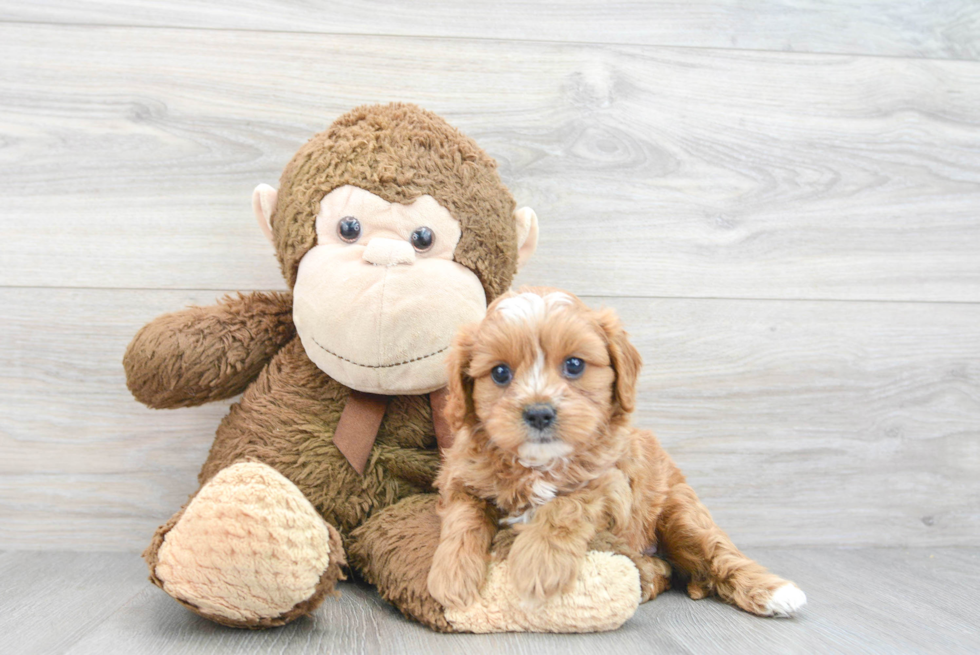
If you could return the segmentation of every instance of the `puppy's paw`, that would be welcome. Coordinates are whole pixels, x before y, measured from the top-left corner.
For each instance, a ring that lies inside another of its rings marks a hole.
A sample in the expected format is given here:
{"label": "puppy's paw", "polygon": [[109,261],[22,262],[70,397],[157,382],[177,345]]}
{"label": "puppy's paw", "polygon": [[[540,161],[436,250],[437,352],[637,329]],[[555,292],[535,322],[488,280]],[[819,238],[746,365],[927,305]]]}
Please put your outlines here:
{"label": "puppy's paw", "polygon": [[807,600],[804,592],[794,584],[790,582],[784,582],[786,583],[776,589],[769,598],[765,607],[765,615],[777,617],[789,617],[793,615],[806,604]]}
{"label": "puppy's paw", "polygon": [[574,586],[584,557],[584,553],[580,556],[570,549],[558,547],[549,540],[535,537],[532,533],[526,532],[519,535],[514,542],[508,560],[510,581],[524,600],[542,601],[563,593],[571,591]]}
{"label": "puppy's paw", "polygon": [[756,574],[747,574],[743,572],[718,585],[718,592],[720,596],[744,610],[760,616],[783,617],[793,616],[806,602],[806,596],[802,590],[793,583],[777,576],[768,573]]}
{"label": "puppy's paw", "polygon": [[664,559],[638,552],[623,539],[608,532],[603,531],[595,535],[589,544],[589,550],[605,551],[622,555],[630,558],[639,571],[640,575],[641,595],[641,602],[646,602],[655,598],[661,593],[670,588],[672,568]]}
{"label": "puppy's paw", "polygon": [[469,606],[478,596],[487,574],[487,562],[485,556],[468,555],[459,548],[453,548],[446,544],[442,544],[437,548],[427,581],[428,589],[433,598],[446,608],[460,609]]}
{"label": "puppy's paw", "polygon": [[632,559],[640,572],[641,596],[641,602],[646,602],[655,598],[661,593],[670,588],[670,581],[672,569],[668,563],[662,559],[641,555]]}

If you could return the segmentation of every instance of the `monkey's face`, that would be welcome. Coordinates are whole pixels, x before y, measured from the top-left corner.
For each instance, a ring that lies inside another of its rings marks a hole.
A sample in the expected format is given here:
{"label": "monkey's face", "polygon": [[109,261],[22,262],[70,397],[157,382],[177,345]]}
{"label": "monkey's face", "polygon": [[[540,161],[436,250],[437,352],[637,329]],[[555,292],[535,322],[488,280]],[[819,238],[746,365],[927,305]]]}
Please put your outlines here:
{"label": "monkey's face", "polygon": [[363,189],[348,185],[333,190],[322,199],[316,221],[317,244],[300,261],[294,291],[293,319],[307,355],[319,368],[338,381],[359,391],[387,394],[415,394],[433,391],[446,385],[445,356],[455,332],[463,324],[481,320],[486,312],[486,296],[480,280],[471,270],[453,261],[453,254],[462,232],[459,223],[436,200],[426,194],[409,204],[390,203]]}

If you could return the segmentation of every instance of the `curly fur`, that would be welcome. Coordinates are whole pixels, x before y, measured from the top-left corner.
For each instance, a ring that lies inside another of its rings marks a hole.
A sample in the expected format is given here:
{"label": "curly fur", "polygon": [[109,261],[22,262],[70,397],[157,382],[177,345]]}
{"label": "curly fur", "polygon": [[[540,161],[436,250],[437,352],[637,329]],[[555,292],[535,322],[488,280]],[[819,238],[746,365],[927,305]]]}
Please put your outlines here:
{"label": "curly fur", "polygon": [[[551,289],[524,289],[495,300],[483,322],[460,333],[449,360],[450,381],[447,417],[457,434],[437,481],[440,492],[441,539],[428,580],[432,596],[449,607],[464,607],[473,601],[486,575],[489,549],[499,522],[516,523],[507,561],[512,582],[528,600],[544,600],[573,587],[588,549],[597,539],[631,556],[640,568],[644,601],[667,587],[671,566],[643,554],[659,550],[689,581],[688,590],[693,599],[713,593],[747,611],[762,615],[775,613],[770,603],[776,590],[790,584],[743,555],[716,524],[653,434],[630,426],[641,359],[612,311],[592,311],[571,294]],[[556,410],[554,425],[540,429],[530,427],[523,410],[544,404]],[[586,361],[585,372],[577,378],[560,373],[568,356]],[[513,379],[503,384],[492,381],[490,371],[501,363],[513,370]]]}

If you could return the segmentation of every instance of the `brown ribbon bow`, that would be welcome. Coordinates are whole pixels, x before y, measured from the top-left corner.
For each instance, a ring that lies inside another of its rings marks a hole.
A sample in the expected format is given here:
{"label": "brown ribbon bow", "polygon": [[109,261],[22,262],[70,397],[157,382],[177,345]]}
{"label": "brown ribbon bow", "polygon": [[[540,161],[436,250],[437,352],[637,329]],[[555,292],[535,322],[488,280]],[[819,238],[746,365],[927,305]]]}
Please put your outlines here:
{"label": "brown ribbon bow", "polygon": [[[345,457],[358,474],[363,476],[379,428],[391,396],[367,393],[351,390],[333,437],[333,443]],[[438,447],[442,451],[450,447],[452,443],[452,433],[443,415],[447,394],[446,387],[429,394],[430,403]]]}

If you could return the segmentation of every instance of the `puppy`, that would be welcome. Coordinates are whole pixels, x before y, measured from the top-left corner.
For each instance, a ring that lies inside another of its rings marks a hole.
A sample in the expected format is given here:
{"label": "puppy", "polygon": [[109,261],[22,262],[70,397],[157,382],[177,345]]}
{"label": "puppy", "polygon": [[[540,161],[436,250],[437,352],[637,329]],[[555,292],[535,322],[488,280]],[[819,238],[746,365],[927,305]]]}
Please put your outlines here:
{"label": "puppy", "polygon": [[796,585],[772,574],[741,553],[717,525],[653,434],[630,426],[641,359],[612,310],[593,311],[571,294],[553,289],[526,288],[495,300],[482,323],[464,327],[455,339],[449,359],[449,393],[445,414],[455,436],[436,483],[440,491],[441,538],[428,578],[429,593],[446,607],[465,607],[476,598],[486,577],[491,545],[500,526],[513,526],[515,536],[505,547],[511,581],[523,598],[540,601],[569,590],[590,547],[625,553],[636,563],[641,575],[642,601],[651,599],[669,586],[672,564],[687,583],[687,592],[694,600],[713,594],[751,613],[766,616],[788,616],[805,604],[805,595]]}

